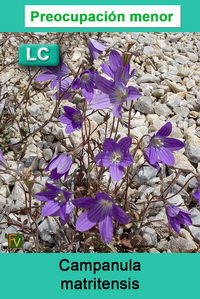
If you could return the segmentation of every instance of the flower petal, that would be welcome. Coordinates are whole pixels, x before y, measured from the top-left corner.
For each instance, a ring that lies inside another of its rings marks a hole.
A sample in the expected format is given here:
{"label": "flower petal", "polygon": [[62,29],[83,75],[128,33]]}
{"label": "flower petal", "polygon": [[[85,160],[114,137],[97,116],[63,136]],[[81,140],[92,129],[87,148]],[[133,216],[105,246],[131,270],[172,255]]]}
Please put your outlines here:
{"label": "flower petal", "polygon": [[69,171],[70,168],[72,164],[72,160],[71,157],[70,157],[66,155],[60,155],[59,163],[57,167],[57,172],[63,174]]}
{"label": "flower petal", "polygon": [[104,93],[109,94],[111,88],[113,87],[114,83],[113,81],[108,80],[103,77],[99,75],[96,75],[95,77],[95,81],[96,85],[98,88],[99,89]]}
{"label": "flower petal", "polygon": [[133,158],[131,154],[129,153],[124,153],[122,161],[120,163],[121,166],[125,167],[131,165],[133,162]]}
{"label": "flower petal", "polygon": [[107,215],[101,222],[100,220],[98,227],[99,225],[99,230],[102,240],[107,244],[109,244],[111,242],[113,235],[113,228],[112,217],[109,215]]}
{"label": "flower petal", "polygon": [[96,223],[96,221],[92,221],[88,218],[88,214],[89,210],[88,210],[84,212],[78,217],[78,218],[76,222],[76,230],[83,231],[85,231],[93,227]]}
{"label": "flower petal", "polygon": [[121,166],[116,164],[112,164],[109,169],[110,174],[112,179],[116,182],[117,182],[121,180],[124,174],[124,168]]}
{"label": "flower petal", "polygon": [[89,104],[91,108],[96,109],[106,109],[113,105],[112,104],[110,101],[110,99],[108,95],[104,93],[100,93],[102,94],[95,95],[92,100],[91,100]]}
{"label": "flower petal", "polygon": [[90,38],[88,39],[89,43],[91,43],[93,46],[94,47],[98,50],[101,51],[105,51],[108,47],[108,46],[101,43],[97,40]]}
{"label": "flower petal", "polygon": [[66,200],[67,201],[70,199],[71,195],[71,193],[65,190],[61,190],[63,193]]}
{"label": "flower petal", "polygon": [[62,174],[58,174],[56,170],[57,169],[53,169],[51,172],[50,177],[50,179],[55,180],[61,179],[60,178],[64,175]]}
{"label": "flower petal", "polygon": [[109,197],[107,193],[103,192],[97,192],[99,193],[95,193],[97,194],[95,195],[97,199],[101,200],[102,199],[114,202],[112,198]]}
{"label": "flower petal", "polygon": [[132,144],[132,138],[128,137],[123,137],[125,138],[120,139],[118,143],[119,149],[122,151],[128,151]]}
{"label": "flower petal", "polygon": [[60,207],[59,203],[55,201],[48,201],[45,205],[42,210],[42,216],[51,216],[51,214],[57,213],[59,211]]}
{"label": "flower petal", "polygon": [[41,191],[43,192],[36,193],[34,196],[39,200],[45,202],[49,201],[54,200],[55,196],[56,198],[57,192],[56,193],[52,191]]}
{"label": "flower petal", "polygon": [[54,192],[59,191],[61,191],[61,189],[51,184],[47,183],[45,185],[47,189],[48,189]]}
{"label": "flower petal", "polygon": [[96,204],[97,202],[98,201],[94,198],[85,197],[83,198],[77,198],[72,201],[73,204],[78,207],[83,208],[90,208]]}
{"label": "flower petal", "polygon": [[113,73],[117,71],[117,69],[122,67],[123,66],[122,59],[121,55],[115,50],[113,50],[110,52],[109,59],[110,67]]}
{"label": "flower petal", "polygon": [[66,204],[66,214],[70,214],[71,215],[72,211],[73,213],[74,207],[73,203],[68,201]]}
{"label": "flower petal", "polygon": [[164,145],[165,147],[170,149],[171,150],[178,150],[183,148],[184,147],[184,143],[181,141],[177,139],[173,138],[167,138],[165,137],[160,140],[164,143]]}
{"label": "flower petal", "polygon": [[126,99],[126,101],[130,100],[134,100],[142,96],[142,95],[137,88],[130,86],[128,88],[128,95]]}
{"label": "flower petal", "polygon": [[45,72],[41,74],[36,77],[35,80],[40,82],[54,79],[56,78],[56,75],[48,72]]}
{"label": "flower petal", "polygon": [[61,226],[64,226],[69,219],[70,217],[70,215],[66,215],[65,219],[62,219],[60,216],[60,222]]}
{"label": "flower petal", "polygon": [[114,139],[110,138],[106,138],[103,144],[103,147],[104,151],[109,151],[110,153],[116,149],[117,147],[117,143]]}
{"label": "flower petal", "polygon": [[197,199],[199,204],[200,204],[200,190],[197,188],[193,195],[193,197]]}
{"label": "flower petal", "polygon": [[67,118],[69,117],[65,114],[64,114],[62,115],[58,118],[58,121],[64,124],[71,124],[72,120],[71,118],[73,117]]}
{"label": "flower petal", "polygon": [[177,206],[172,205],[169,205],[168,207],[167,205],[166,212],[169,217],[175,217],[179,214],[180,210]]}
{"label": "flower petal", "polygon": [[60,160],[59,161],[60,157],[59,159],[60,156],[57,156],[50,161],[45,169],[45,171],[50,171],[56,168],[57,168],[58,165]]}
{"label": "flower petal", "polygon": [[174,230],[175,231],[178,233],[180,232],[180,223],[175,219],[177,218],[170,218],[169,221],[169,223]]}
{"label": "flower petal", "polygon": [[66,203],[65,203],[61,206],[60,207],[60,216],[62,220],[66,220]]}
{"label": "flower petal", "polygon": [[94,95],[94,91],[87,91],[87,90],[83,88],[82,91],[83,96],[86,100],[91,101]]}
{"label": "flower petal", "polygon": [[172,166],[175,164],[175,159],[172,152],[167,148],[161,147],[160,148],[156,148],[156,152],[161,162],[162,163],[167,165]]}
{"label": "flower petal", "polygon": [[183,210],[181,210],[181,215],[182,219],[181,223],[184,225],[192,225],[192,221],[190,217],[189,213]]}
{"label": "flower petal", "polygon": [[108,213],[109,213],[110,209],[111,208],[105,208],[105,206],[101,204],[101,200],[96,199],[96,204],[91,208],[90,209],[88,212],[88,219],[92,221],[92,222],[95,221],[97,222],[105,218]]}
{"label": "flower petal", "polygon": [[111,163],[110,155],[109,155],[105,152],[101,152],[99,153],[95,156],[95,160],[98,165],[104,167],[109,167]]}
{"label": "flower petal", "polygon": [[111,70],[109,65],[105,63],[102,63],[101,65],[103,72],[109,76],[109,77],[114,78],[114,74],[113,74],[112,70]]}
{"label": "flower petal", "polygon": [[146,156],[147,155],[149,163],[151,164],[155,164],[157,161],[157,154],[156,150],[153,146],[149,146],[148,148],[149,149],[145,151]]}
{"label": "flower petal", "polygon": [[78,128],[76,127],[74,127],[72,123],[70,125],[69,123],[65,129],[65,131],[68,135],[69,134],[73,132]]}
{"label": "flower petal", "polygon": [[112,210],[112,214],[115,220],[122,224],[125,224],[129,222],[130,220],[126,213],[120,208],[118,206],[114,205],[113,204]]}
{"label": "flower petal", "polygon": [[167,123],[162,127],[160,129],[156,134],[155,137],[164,137],[170,135],[172,131],[172,124],[173,123],[169,122]]}
{"label": "flower petal", "polygon": [[122,118],[122,110],[121,112],[122,106],[122,102],[118,104],[113,107],[112,111],[113,115],[117,118]]}

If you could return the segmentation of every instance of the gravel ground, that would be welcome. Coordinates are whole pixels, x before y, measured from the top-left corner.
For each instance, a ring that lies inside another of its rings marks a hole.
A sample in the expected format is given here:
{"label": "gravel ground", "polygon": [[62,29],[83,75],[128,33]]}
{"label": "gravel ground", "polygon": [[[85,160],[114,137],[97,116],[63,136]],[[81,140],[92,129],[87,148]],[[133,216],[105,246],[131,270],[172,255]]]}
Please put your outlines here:
{"label": "gravel ground", "polygon": [[[22,232],[24,237],[23,249],[10,249],[11,252],[33,252],[37,251],[35,243],[39,244],[40,252],[148,252],[152,253],[167,252],[200,252],[200,208],[192,195],[197,182],[193,178],[180,193],[176,194],[179,189],[184,185],[191,175],[187,170],[193,171],[197,175],[200,171],[200,33],[140,33],[91,33],[90,37],[97,38],[112,49],[125,50],[130,42],[135,55],[131,61],[131,67],[137,69],[134,77],[130,79],[130,83],[141,90],[143,96],[134,102],[134,108],[131,115],[131,136],[140,138],[145,134],[153,134],[169,120],[173,125],[173,131],[171,136],[185,142],[185,148],[174,153],[176,160],[175,168],[182,171],[175,183],[169,191],[170,203],[176,205],[180,204],[191,213],[193,225],[181,229],[180,234],[170,231],[167,225],[167,221],[164,210],[157,202],[153,203],[145,221],[149,225],[143,225],[139,232],[134,225],[134,221],[142,209],[147,195],[158,195],[163,186],[166,187],[175,178],[175,172],[167,167],[163,167],[163,179],[162,184],[156,169],[150,166],[141,168],[135,177],[135,183],[128,191],[128,198],[133,206],[137,203],[137,210],[131,209],[132,222],[123,227],[118,227],[118,238],[109,245],[104,245],[96,235],[96,228],[91,232],[75,234],[71,227],[67,225],[61,228],[58,221],[52,217],[45,218],[41,216],[41,202],[33,198],[29,199],[18,181],[14,181],[13,176],[9,173],[0,175],[0,252],[8,252],[6,234],[18,232]],[[1,119],[0,138],[1,147],[4,151],[4,156],[10,166],[26,176],[30,170],[37,182],[32,185],[32,194],[42,191],[49,176],[43,171],[49,161],[59,153],[65,152],[65,146],[78,147],[80,143],[80,131],[75,131],[70,137],[66,134],[62,125],[57,123],[57,117],[62,111],[62,106],[66,105],[66,101],[62,102],[55,115],[51,117],[56,105],[52,98],[54,92],[49,87],[49,82],[36,82],[33,77],[40,72],[39,68],[20,67],[17,62],[19,45],[25,43],[59,43],[63,59],[72,72],[76,73],[81,63],[88,63],[89,52],[78,33],[0,33],[0,115]],[[92,126],[99,125],[98,130],[93,137],[102,141],[101,136],[105,130],[105,126],[102,122],[102,115],[96,111],[91,117]],[[104,52],[94,64],[97,70],[101,72],[100,64],[107,61],[107,57]],[[127,126],[122,121],[119,125],[120,137],[125,137],[127,133]],[[123,112],[123,119],[127,121],[130,107],[128,103]],[[77,94],[75,101],[78,107],[82,107],[81,97]],[[72,166],[71,175],[78,166],[76,161]],[[31,205],[31,220],[26,210]],[[112,124],[112,117],[109,121],[109,130]],[[47,124],[43,128],[37,131],[43,124]],[[87,156],[83,162],[87,165]]]}

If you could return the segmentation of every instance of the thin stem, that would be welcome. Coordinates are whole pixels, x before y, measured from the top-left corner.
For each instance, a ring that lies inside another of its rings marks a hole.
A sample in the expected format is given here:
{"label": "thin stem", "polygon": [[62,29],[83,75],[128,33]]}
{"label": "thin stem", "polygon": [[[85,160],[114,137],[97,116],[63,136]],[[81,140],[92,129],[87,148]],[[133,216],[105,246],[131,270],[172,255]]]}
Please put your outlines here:
{"label": "thin stem", "polygon": [[131,116],[133,105],[133,101],[131,101],[130,110],[129,108],[129,113],[128,126],[128,137],[130,137],[130,131],[131,127],[130,124],[131,120]]}

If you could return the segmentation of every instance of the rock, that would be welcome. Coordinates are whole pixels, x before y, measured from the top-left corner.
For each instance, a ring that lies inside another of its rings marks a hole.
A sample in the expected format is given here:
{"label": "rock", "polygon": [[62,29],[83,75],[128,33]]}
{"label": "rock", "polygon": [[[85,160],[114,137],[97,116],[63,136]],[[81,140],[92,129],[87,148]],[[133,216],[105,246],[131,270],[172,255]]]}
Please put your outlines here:
{"label": "rock", "polygon": [[190,162],[197,163],[199,163],[200,161],[200,139],[195,138],[196,142],[194,142],[190,141],[185,143],[185,154]]}
{"label": "rock", "polygon": [[155,113],[159,114],[157,115],[162,115],[167,116],[171,114],[172,112],[170,108],[167,108],[169,107],[165,104],[159,104],[155,106]]}
{"label": "rock", "polygon": [[198,60],[198,55],[194,53],[190,52],[187,53],[187,54],[190,60],[190,61],[195,62],[199,61]]}
{"label": "rock", "polygon": [[1,172],[0,176],[5,184],[8,185],[12,184],[13,182],[14,184],[15,178],[10,174],[2,174]]}
{"label": "rock", "polygon": [[199,245],[200,243],[200,227],[198,227],[191,225],[193,226],[188,226],[188,228],[194,239]]}
{"label": "rock", "polygon": [[[148,134],[148,128],[145,126],[147,125],[143,126],[142,126],[134,128],[131,130],[130,135],[132,138],[135,137],[137,137],[139,139],[146,134]],[[122,137],[126,137],[127,135],[125,136],[120,136]]]}
{"label": "rock", "polygon": [[[185,181],[188,181],[190,178],[190,180],[187,185],[189,188],[194,189],[197,187],[197,180],[194,176],[193,173],[189,173],[185,178]],[[191,180],[190,177],[193,177]]]}
{"label": "rock", "polygon": [[181,237],[176,237],[178,238],[171,237],[170,242],[170,250],[174,253],[189,253],[195,251],[197,249],[197,245],[193,242],[195,241],[185,239]]}
{"label": "rock", "polygon": [[160,98],[164,96],[164,89],[159,88],[161,89],[154,89],[152,93],[153,96],[157,98]]}
{"label": "rock", "polygon": [[177,68],[178,72],[177,75],[179,75],[181,77],[188,77],[190,73],[190,72],[189,68],[187,66],[183,67],[185,66],[180,66],[178,67]]}
{"label": "rock", "polygon": [[4,207],[7,203],[7,202],[6,198],[1,195],[0,196],[0,213],[2,211]]}
{"label": "rock", "polygon": [[141,230],[141,234],[143,238],[142,243],[143,245],[144,243],[144,246],[152,247],[156,247],[157,245],[157,235],[155,230],[149,227],[143,227]]}
{"label": "rock", "polygon": [[53,151],[51,149],[47,148],[48,149],[44,149],[43,152],[44,158],[46,161],[50,161],[52,159],[53,155]]}
{"label": "rock", "polygon": [[161,253],[155,248],[150,248],[149,251],[149,253]]}
{"label": "rock", "polygon": [[73,54],[72,59],[71,57],[72,61],[76,61],[80,59],[82,54],[80,54],[82,53],[76,50]]}
{"label": "rock", "polygon": [[181,80],[179,76],[171,74],[172,73],[166,72],[168,73],[164,73],[162,76],[163,79],[166,79],[170,80],[174,82],[181,82]]}
{"label": "rock", "polygon": [[140,186],[141,185],[146,185],[146,184],[148,185],[149,180],[150,180],[156,176],[158,172],[159,171],[155,168],[149,165],[150,166],[145,165],[147,166],[143,167],[137,172],[137,169],[136,170],[137,173],[136,174],[134,178],[134,182]]}
{"label": "rock", "polygon": [[175,157],[175,163],[174,168],[181,169],[187,169],[195,172],[195,168],[192,165],[188,160],[186,156],[178,151],[173,153]]}
{"label": "rock", "polygon": [[25,193],[21,186],[19,182],[16,182],[14,187],[13,189],[10,197],[12,201],[11,210],[13,212],[25,207]]}
{"label": "rock", "polygon": [[168,92],[165,97],[166,102],[169,107],[174,109],[176,107],[180,107],[180,105],[183,100],[184,94],[182,93],[177,93],[175,94],[171,92]]}
{"label": "rock", "polygon": [[185,56],[179,54],[175,54],[173,55],[175,60],[179,63],[183,65],[187,64],[189,62],[189,58]]}
{"label": "rock", "polygon": [[164,81],[170,88],[174,93],[178,93],[181,92],[186,91],[186,87],[180,84],[175,83],[168,80],[164,80]]}
{"label": "rock", "polygon": [[28,108],[30,109],[28,109],[31,115],[33,116],[37,116],[41,114],[42,114],[42,113],[38,105],[34,103]]}
{"label": "rock", "polygon": [[166,251],[170,248],[170,244],[169,241],[168,241],[164,239],[165,240],[161,239],[163,240],[160,240],[157,246],[157,249],[162,252],[165,251]]}
{"label": "rock", "polygon": [[182,38],[183,34],[184,33],[176,33],[174,34],[169,34],[167,37],[168,40],[174,43],[175,43]]}
{"label": "rock", "polygon": [[45,185],[47,181],[48,179],[49,181],[49,177],[45,176],[40,176],[36,178],[35,181],[39,183],[34,183],[33,187],[32,188],[33,195],[34,194],[38,193],[45,189]]}
{"label": "rock", "polygon": [[171,205],[176,205],[174,206],[182,205],[184,204],[183,200],[180,194],[178,194],[174,196],[173,195],[172,193],[169,193],[167,197],[171,197],[171,198],[167,200],[167,203]]}
{"label": "rock", "polygon": [[151,53],[154,52],[154,48],[151,46],[146,46],[145,48],[144,46],[143,53],[145,55],[153,54]]}
{"label": "rock", "polygon": [[104,122],[104,116],[100,114],[99,113],[97,110],[96,112],[92,114],[92,119],[98,124],[100,124]]}
{"label": "rock", "polygon": [[152,83],[159,82],[160,82],[160,78],[157,77],[153,75],[149,74],[146,74],[136,80],[136,82],[139,86],[141,83],[147,83],[154,82]]}
{"label": "rock", "polygon": [[59,229],[57,225],[51,218],[46,218],[38,227],[40,236],[43,241],[46,241],[50,243],[54,243],[55,242],[53,236],[53,235],[57,234],[58,230]]}
{"label": "rock", "polygon": [[154,113],[154,110],[152,100],[150,97],[144,96],[140,98],[139,98],[134,106],[134,108],[142,113],[146,114],[150,114]]}
{"label": "rock", "polygon": [[184,82],[186,82],[186,86],[188,90],[189,90],[196,86],[196,84],[195,80],[194,80],[190,78],[186,78],[185,77]]}
{"label": "rock", "polygon": [[161,48],[165,48],[167,45],[165,40],[157,40],[157,42],[160,47]]}
{"label": "rock", "polygon": [[28,152],[30,153],[27,153],[25,157],[20,161],[25,162],[24,167],[22,167],[22,168],[26,167],[24,168],[27,168],[31,167],[32,170],[37,170],[38,168],[39,163],[37,162],[39,161],[37,153],[33,152]]}
{"label": "rock", "polygon": [[[192,221],[192,225],[195,226],[196,226],[200,227],[200,212],[197,208],[193,208],[189,211],[190,213],[190,214]],[[200,228],[199,229],[200,231]]]}
{"label": "rock", "polygon": [[133,121],[132,119],[130,123],[133,128],[138,127],[145,126],[145,120],[141,119],[133,119]]}
{"label": "rock", "polygon": [[32,251],[32,247],[30,243],[28,242],[24,242],[23,244],[23,248],[22,246],[23,250]]}
{"label": "rock", "polygon": [[183,117],[187,117],[189,114],[190,110],[186,107],[174,107],[174,112],[178,115],[179,115]]}

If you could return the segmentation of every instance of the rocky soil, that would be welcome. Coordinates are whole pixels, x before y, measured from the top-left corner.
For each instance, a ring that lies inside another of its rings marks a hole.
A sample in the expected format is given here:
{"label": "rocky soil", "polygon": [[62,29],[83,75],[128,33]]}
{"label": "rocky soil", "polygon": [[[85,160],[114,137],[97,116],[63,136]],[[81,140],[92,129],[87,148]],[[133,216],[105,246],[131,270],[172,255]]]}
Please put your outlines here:
{"label": "rocky soil", "polygon": [[[100,34],[92,33],[90,37],[97,38],[112,49],[125,50],[128,44],[133,44],[131,49],[135,54],[131,61],[131,67],[136,69],[135,76],[130,80],[130,84],[140,89],[143,95],[139,100],[135,101],[131,116],[131,137],[141,138],[145,134],[151,134],[156,131],[169,120],[173,125],[173,131],[171,136],[185,142],[185,148],[174,153],[176,160],[175,168],[182,171],[173,187],[169,191],[170,203],[176,205],[180,204],[192,214],[193,226],[182,228],[179,235],[169,230],[164,208],[160,207],[158,202],[153,203],[146,219],[147,224],[142,227],[139,234],[135,235],[135,228],[132,223],[117,231],[119,239],[107,246],[95,239],[95,232],[75,235],[71,227],[67,225],[62,229],[55,218],[40,216],[42,203],[33,197],[30,202],[20,183],[14,180],[10,173],[0,175],[0,252],[8,252],[6,234],[18,232],[22,232],[24,237],[23,249],[14,249],[10,252],[35,252],[35,241],[39,243],[41,252],[148,252],[152,253],[173,252],[200,252],[200,208],[192,195],[197,182],[193,178],[180,193],[176,194],[192,175],[186,170],[191,170],[196,174],[200,173],[200,33],[104,33]],[[58,124],[56,115],[50,118],[56,104],[52,97],[54,92],[49,87],[49,82],[38,82],[34,80],[33,76],[40,72],[39,68],[22,67],[18,65],[18,46],[23,43],[60,43],[63,59],[74,73],[82,62],[87,63],[89,52],[78,33],[0,33],[0,115],[1,119],[0,134],[0,146],[4,151],[4,156],[9,165],[18,172],[25,174],[30,168],[37,181],[32,188],[33,195],[44,189],[46,181],[50,181],[47,173],[43,171],[49,161],[59,153],[65,152],[65,145],[76,147],[80,144],[80,131],[76,131],[69,137],[64,130],[64,126]],[[138,207],[134,214],[136,218],[143,206],[147,194],[159,195],[161,188],[166,187],[175,178],[175,172],[167,167],[163,167],[163,180],[162,184],[155,168],[150,166],[143,168],[136,174],[134,187],[128,190],[129,201]],[[128,136],[126,123],[130,108],[129,104],[124,108],[123,117],[124,121],[119,126],[120,137]],[[100,64],[109,60],[104,52],[95,63],[95,68],[101,72]],[[101,124],[103,117],[97,112],[91,116],[94,126]],[[100,125],[94,137],[100,139],[105,129],[105,125]],[[31,203],[32,217],[38,220],[30,226],[30,215],[25,211]],[[67,104],[64,100],[56,113],[60,116],[63,106]],[[76,105],[82,107],[81,98],[76,96]],[[71,175],[78,165],[75,161],[71,170]],[[36,130],[46,122],[46,126],[38,131]],[[111,128],[112,122],[111,117],[109,123]],[[32,234],[33,229],[37,234]]]}

